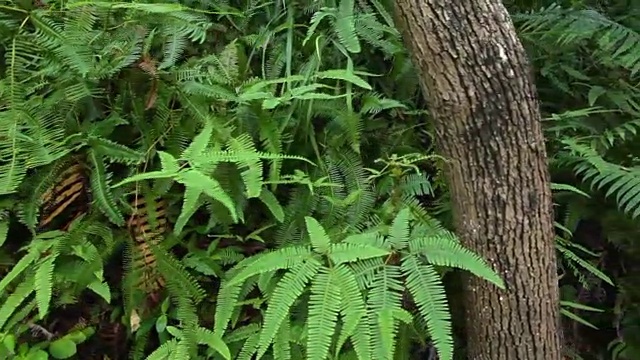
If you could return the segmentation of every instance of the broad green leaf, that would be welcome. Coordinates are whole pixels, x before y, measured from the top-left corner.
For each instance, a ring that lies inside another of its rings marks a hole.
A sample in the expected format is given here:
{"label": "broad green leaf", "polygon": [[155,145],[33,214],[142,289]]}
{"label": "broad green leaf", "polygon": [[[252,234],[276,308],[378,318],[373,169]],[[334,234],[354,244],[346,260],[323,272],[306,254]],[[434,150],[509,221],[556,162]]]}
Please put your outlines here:
{"label": "broad green leaf", "polygon": [[279,98],[271,98],[263,100],[262,105],[262,109],[267,110],[272,110],[282,103],[281,99]]}
{"label": "broad green leaf", "polygon": [[30,348],[28,353],[26,355],[28,360],[49,360],[49,354],[45,351],[41,349],[35,348]]}
{"label": "broad green leaf", "polygon": [[72,341],[77,344],[80,344],[86,341],[89,337],[95,333],[95,331],[92,327],[88,327],[79,330],[75,330],[71,332],[64,336],[66,338]]}
{"label": "broad green leaf", "polygon": [[167,326],[168,322],[168,318],[167,315],[164,314],[157,318],[155,325],[156,332],[159,334],[162,334],[165,330]]}
{"label": "broad green leaf", "polygon": [[368,90],[372,90],[371,86],[363,79],[359,77],[352,72],[346,70],[340,69],[335,69],[331,70],[328,70],[317,73],[316,76],[319,78],[326,78],[346,81],[355,85]]}
{"label": "broad green leaf", "polygon": [[54,341],[49,345],[49,351],[50,355],[56,359],[66,359],[71,357],[75,355],[77,351],[76,343],[69,339],[65,337]]}
{"label": "broad green leaf", "polygon": [[0,335],[0,340],[2,341],[2,345],[3,345],[10,351],[14,351],[15,347],[17,343],[15,335],[9,334],[4,334]]}

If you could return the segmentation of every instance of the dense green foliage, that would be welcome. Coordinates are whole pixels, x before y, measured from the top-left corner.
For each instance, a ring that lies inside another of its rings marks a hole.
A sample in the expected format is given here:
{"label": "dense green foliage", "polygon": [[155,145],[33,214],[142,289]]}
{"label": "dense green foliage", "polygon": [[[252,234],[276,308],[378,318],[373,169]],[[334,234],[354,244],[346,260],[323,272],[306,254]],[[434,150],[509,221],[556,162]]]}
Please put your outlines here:
{"label": "dense green foliage", "polygon": [[[452,317],[456,289],[448,286],[451,269],[462,269],[502,287],[502,281],[483,260],[460,245],[452,231],[446,183],[439,170],[444,160],[434,153],[428,115],[410,59],[394,26],[390,4],[372,0],[274,2],[260,1],[14,1],[0,4],[0,271],[0,359],[94,358],[131,359],[411,359],[438,353],[440,360],[463,358],[464,346],[453,326],[461,321]],[[559,263],[568,350],[586,359],[635,359],[640,353],[640,282],[640,247],[634,243],[640,206],[637,136],[640,107],[634,81],[640,68],[640,18],[623,2],[550,4],[520,0],[508,5],[536,70],[556,194]]]}

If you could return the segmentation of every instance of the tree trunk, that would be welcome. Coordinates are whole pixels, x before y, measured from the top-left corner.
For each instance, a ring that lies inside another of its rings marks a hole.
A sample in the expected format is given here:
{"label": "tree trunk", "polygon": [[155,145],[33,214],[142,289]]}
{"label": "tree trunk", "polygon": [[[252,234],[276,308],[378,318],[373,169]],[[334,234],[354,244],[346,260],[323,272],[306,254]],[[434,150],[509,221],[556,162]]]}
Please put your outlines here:
{"label": "tree trunk", "polygon": [[475,360],[555,360],[562,358],[559,316],[559,303],[550,182],[536,92],[525,53],[506,10],[500,0],[396,0],[396,17],[421,79],[421,85],[434,121],[439,149],[449,161],[447,172],[452,197],[456,231],[465,245],[483,257],[504,277],[507,289],[503,292],[486,282],[470,276],[465,281],[465,305],[467,321],[468,359]]}

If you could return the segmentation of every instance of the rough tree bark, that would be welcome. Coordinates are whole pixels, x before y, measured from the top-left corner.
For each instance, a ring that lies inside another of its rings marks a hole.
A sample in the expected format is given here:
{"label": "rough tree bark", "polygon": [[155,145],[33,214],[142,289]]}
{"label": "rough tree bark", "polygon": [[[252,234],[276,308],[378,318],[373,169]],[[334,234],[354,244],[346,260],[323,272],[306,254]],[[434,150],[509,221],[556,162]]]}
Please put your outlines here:
{"label": "rough tree bark", "polygon": [[421,85],[434,121],[439,149],[450,161],[447,171],[452,196],[456,230],[465,244],[485,258],[503,277],[507,286],[506,291],[500,291],[487,282],[471,277],[465,279],[465,299],[468,358],[474,360],[556,360],[562,358],[559,318],[559,300],[554,239],[551,191],[537,97],[525,52],[517,36],[509,15],[500,0],[396,0],[396,18],[417,70],[421,77]]}

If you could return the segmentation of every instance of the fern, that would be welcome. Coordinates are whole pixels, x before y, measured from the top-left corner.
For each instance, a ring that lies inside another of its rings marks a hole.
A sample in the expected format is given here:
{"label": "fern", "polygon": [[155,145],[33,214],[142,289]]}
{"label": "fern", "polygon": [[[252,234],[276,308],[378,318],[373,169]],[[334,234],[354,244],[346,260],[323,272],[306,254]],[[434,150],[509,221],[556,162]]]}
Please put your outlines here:
{"label": "fern", "polygon": [[[564,163],[574,165],[574,170],[576,174],[582,176],[583,180],[589,182],[593,188],[600,190],[606,188],[605,198],[615,194],[615,201],[620,210],[635,218],[640,214],[640,174],[635,168],[628,168],[611,163],[605,160],[590,147],[570,139],[563,141],[570,153],[561,159]],[[580,156],[571,156],[571,154],[576,154]]]}
{"label": "fern", "polygon": [[635,31],[609,18],[604,14],[594,9],[566,9],[557,4],[553,4],[540,10],[514,16],[516,21],[522,22],[522,36],[531,36],[530,34],[543,34],[547,37],[552,37],[560,45],[580,45],[590,39],[596,39],[598,48],[594,55],[606,62],[621,66],[630,70],[634,73],[640,70],[640,58],[637,51],[640,35]]}
{"label": "fern", "polygon": [[[440,278],[432,266],[454,266],[469,270],[503,288],[503,282],[480,258],[459,246],[452,235],[436,238],[432,236],[411,240],[409,228],[411,210],[405,209],[399,213],[390,229],[389,237],[383,243],[376,232],[352,235],[341,242],[333,242],[321,225],[314,218],[305,218],[310,247],[301,245],[273,251],[239,263],[230,273],[231,277],[222,285],[221,294],[225,294],[223,304],[216,309],[216,321],[221,320],[239,294],[240,284],[258,275],[271,273],[275,270],[287,270],[273,291],[256,349],[258,357],[262,358],[276,337],[296,302],[308,288],[310,292],[308,314],[307,357],[317,359],[325,358],[331,350],[332,339],[341,313],[343,324],[337,352],[347,339],[351,340],[360,359],[373,353],[382,358],[389,358],[394,352],[395,336],[398,327],[397,320],[403,305],[401,299],[405,281],[419,307],[441,356],[448,360],[452,355],[452,343],[449,313]],[[402,265],[385,264],[382,257],[390,255],[391,251],[402,253],[407,250],[411,251],[402,257]],[[433,265],[424,262],[419,258],[426,255]],[[362,276],[369,276],[371,281],[363,282]],[[369,293],[364,301],[366,288]],[[363,267],[371,268],[363,273]]]}
{"label": "fern", "polygon": [[200,133],[183,153],[180,160],[189,162],[190,167],[186,168],[179,165],[178,160],[168,153],[159,152],[163,169],[159,171],[144,173],[132,176],[113,186],[118,187],[128,183],[152,179],[172,179],[186,186],[182,211],[174,229],[176,234],[180,233],[189,219],[197,209],[200,197],[203,193],[224,205],[234,221],[238,222],[238,217],[234,202],[215,178],[207,175],[212,173],[221,162],[230,162],[249,167],[243,173],[243,178],[247,187],[249,197],[257,197],[261,193],[262,181],[262,169],[260,165],[261,159],[292,159],[305,160],[301,157],[262,153],[251,149],[251,144],[247,137],[239,141],[231,139],[229,151],[214,150],[209,144],[213,131],[212,123],[207,123]]}

